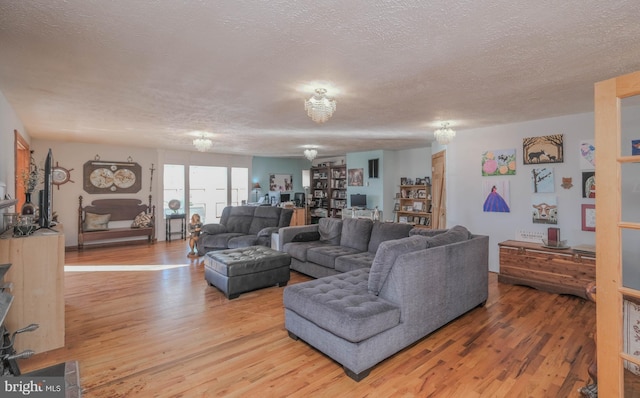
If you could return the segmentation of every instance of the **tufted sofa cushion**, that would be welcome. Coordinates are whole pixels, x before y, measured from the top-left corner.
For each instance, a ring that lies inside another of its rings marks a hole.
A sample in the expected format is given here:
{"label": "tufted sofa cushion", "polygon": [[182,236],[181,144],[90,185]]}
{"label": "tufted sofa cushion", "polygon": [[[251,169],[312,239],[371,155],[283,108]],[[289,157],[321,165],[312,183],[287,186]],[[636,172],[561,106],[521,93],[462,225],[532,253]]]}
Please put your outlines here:
{"label": "tufted sofa cushion", "polygon": [[307,261],[329,268],[334,269],[336,260],[338,257],[358,253],[359,251],[350,247],[327,245],[323,245],[315,247],[309,248],[306,253]]}
{"label": "tufted sofa cushion", "polygon": [[338,257],[335,261],[335,270],[341,272],[348,272],[357,269],[364,268],[368,268],[372,265],[375,255],[374,253],[366,252],[362,252]]}
{"label": "tufted sofa cushion", "polygon": [[295,312],[322,328],[351,342],[357,343],[398,325],[400,321],[400,309],[395,305],[367,291],[367,283],[369,275],[368,269],[361,269],[339,274],[289,286],[284,291],[283,299],[285,308]]}

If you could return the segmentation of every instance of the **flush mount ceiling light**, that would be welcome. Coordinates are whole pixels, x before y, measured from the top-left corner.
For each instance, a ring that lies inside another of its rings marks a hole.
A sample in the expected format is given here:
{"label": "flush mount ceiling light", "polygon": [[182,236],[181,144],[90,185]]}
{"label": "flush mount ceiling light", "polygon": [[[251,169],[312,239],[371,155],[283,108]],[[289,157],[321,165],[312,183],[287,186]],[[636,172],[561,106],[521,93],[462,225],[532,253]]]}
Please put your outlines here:
{"label": "flush mount ceiling light", "polygon": [[316,158],[318,152],[317,151],[316,149],[305,149],[304,152],[304,156],[310,161],[314,161],[312,160]]}
{"label": "flush mount ceiling light", "polygon": [[442,145],[445,145],[451,142],[451,140],[455,137],[456,133],[453,129],[450,128],[448,122],[443,122],[441,127],[434,132],[434,136],[437,142]]}
{"label": "flush mount ceiling light", "polygon": [[327,90],[323,88],[317,88],[314,95],[312,97],[305,101],[305,109],[307,112],[309,117],[315,122],[321,124],[328,120],[336,110],[336,101],[326,97]]}
{"label": "flush mount ceiling light", "polygon": [[205,152],[211,148],[213,143],[211,139],[207,138],[203,133],[200,137],[193,140],[193,144],[196,148],[197,150],[201,152]]}

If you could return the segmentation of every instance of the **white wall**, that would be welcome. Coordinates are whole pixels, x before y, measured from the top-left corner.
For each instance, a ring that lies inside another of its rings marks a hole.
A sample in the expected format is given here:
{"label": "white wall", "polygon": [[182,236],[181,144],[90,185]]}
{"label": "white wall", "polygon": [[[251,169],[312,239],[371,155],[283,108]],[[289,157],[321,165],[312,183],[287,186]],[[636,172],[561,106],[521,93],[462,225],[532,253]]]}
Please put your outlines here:
{"label": "white wall", "polygon": [[[587,113],[472,130],[458,131],[455,140],[446,146],[447,188],[447,220],[448,228],[457,224],[466,226],[473,233],[490,235],[490,271],[499,272],[498,243],[510,239],[514,239],[518,230],[546,233],[548,227],[555,226],[561,228],[561,239],[568,239],[567,245],[588,244],[595,244],[595,232],[581,231],[581,203],[595,204],[595,199],[582,198],[581,181],[582,170],[579,165],[579,145],[581,140],[592,140],[594,136],[594,113]],[[564,163],[544,164],[539,167],[552,167],[554,171],[555,193],[559,209],[557,225],[537,224],[532,223],[532,196],[541,194],[532,194],[531,183],[531,170],[536,166],[523,164],[523,138],[548,135],[564,134]],[[516,175],[501,177],[483,177],[481,173],[481,156],[485,151],[516,148],[517,166]],[[510,180],[510,213],[483,212],[484,195],[482,191],[482,184],[485,179]],[[573,187],[567,190],[561,187],[563,177],[572,177]]]}
{"label": "white wall", "polygon": [[[68,143],[57,141],[32,140],[32,147],[35,151],[34,158],[37,164],[41,163],[50,147],[55,161],[60,166],[71,170],[71,182],[62,185],[53,190],[53,210],[57,213],[59,222],[63,224],[65,236],[65,246],[77,246],[79,195],[83,195],[83,205],[90,204],[91,200],[109,198],[134,198],[139,199],[144,203],[148,203],[148,196],[152,195],[152,202],[156,207],[156,236],[159,241],[165,240],[165,224],[163,210],[162,170],[165,163],[194,165],[247,167],[251,171],[251,156],[239,156],[180,151],[167,151],[145,148],[79,143]],[[140,192],[129,194],[89,194],[83,190],[83,167],[85,163],[94,159],[98,155],[102,161],[126,161],[130,157],[142,167],[142,186]],[[152,183],[150,169],[153,164],[154,170]]]}

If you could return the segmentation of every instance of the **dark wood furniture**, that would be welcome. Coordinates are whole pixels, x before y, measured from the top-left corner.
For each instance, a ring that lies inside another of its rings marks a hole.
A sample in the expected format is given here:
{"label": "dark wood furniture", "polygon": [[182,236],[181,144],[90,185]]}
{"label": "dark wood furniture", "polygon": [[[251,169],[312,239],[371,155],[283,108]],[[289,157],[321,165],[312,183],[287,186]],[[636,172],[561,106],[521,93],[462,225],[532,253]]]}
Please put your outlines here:
{"label": "dark wood furniture", "polygon": [[499,282],[529,286],[544,291],[561,294],[571,294],[587,299],[586,288],[590,283],[595,282],[595,256],[579,253],[571,249],[549,249],[540,244],[511,240],[499,243],[500,271],[498,278]]}
{"label": "dark wood furniture", "polygon": [[[172,213],[164,215],[166,219],[165,226],[165,241],[171,241],[171,236],[174,234],[180,234],[181,239],[184,240],[186,239],[186,213]],[[175,219],[180,219],[180,227],[181,225],[180,231],[172,231],[172,227],[171,222]]]}
{"label": "dark wood furniture", "polygon": [[[147,237],[147,243],[155,243],[155,206],[151,205],[153,196],[149,195],[149,203],[144,205],[140,199],[101,199],[95,200],[89,205],[83,207],[83,197],[79,196],[78,221],[78,250],[83,250],[86,242],[128,238]],[[129,221],[133,222],[142,211],[151,215],[151,225],[147,227],[134,228],[130,226],[111,228],[104,230],[84,231],[84,222],[86,213],[91,213],[103,215],[110,214],[110,222],[115,221]],[[122,244],[122,240],[110,243]]]}

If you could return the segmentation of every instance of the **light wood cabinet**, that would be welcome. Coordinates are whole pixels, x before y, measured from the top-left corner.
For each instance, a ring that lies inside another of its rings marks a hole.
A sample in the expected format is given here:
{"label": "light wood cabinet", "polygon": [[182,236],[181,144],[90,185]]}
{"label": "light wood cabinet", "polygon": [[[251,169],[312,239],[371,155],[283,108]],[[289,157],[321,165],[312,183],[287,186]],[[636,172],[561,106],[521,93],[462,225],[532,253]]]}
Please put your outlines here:
{"label": "light wood cabinet", "polygon": [[500,272],[498,276],[498,282],[528,286],[545,291],[560,294],[572,294],[586,299],[586,287],[591,283],[595,282],[595,256],[578,253],[571,249],[548,249],[539,244],[512,240],[499,243],[499,252]]}
{"label": "light wood cabinet", "polygon": [[[11,332],[33,323],[39,324],[39,328],[32,332],[20,334],[15,343],[16,351],[30,349],[39,353],[65,346],[64,265],[64,233],[41,228],[32,235],[27,237],[13,238],[10,230],[0,236],[0,263],[12,263],[11,267],[4,278],[5,282],[11,282],[14,299],[6,319],[6,325]],[[60,224],[54,228],[62,232]]]}
{"label": "light wood cabinet", "polygon": [[306,209],[304,208],[294,208],[293,211],[293,215],[291,221],[290,226],[297,226],[306,225],[307,221]]}

